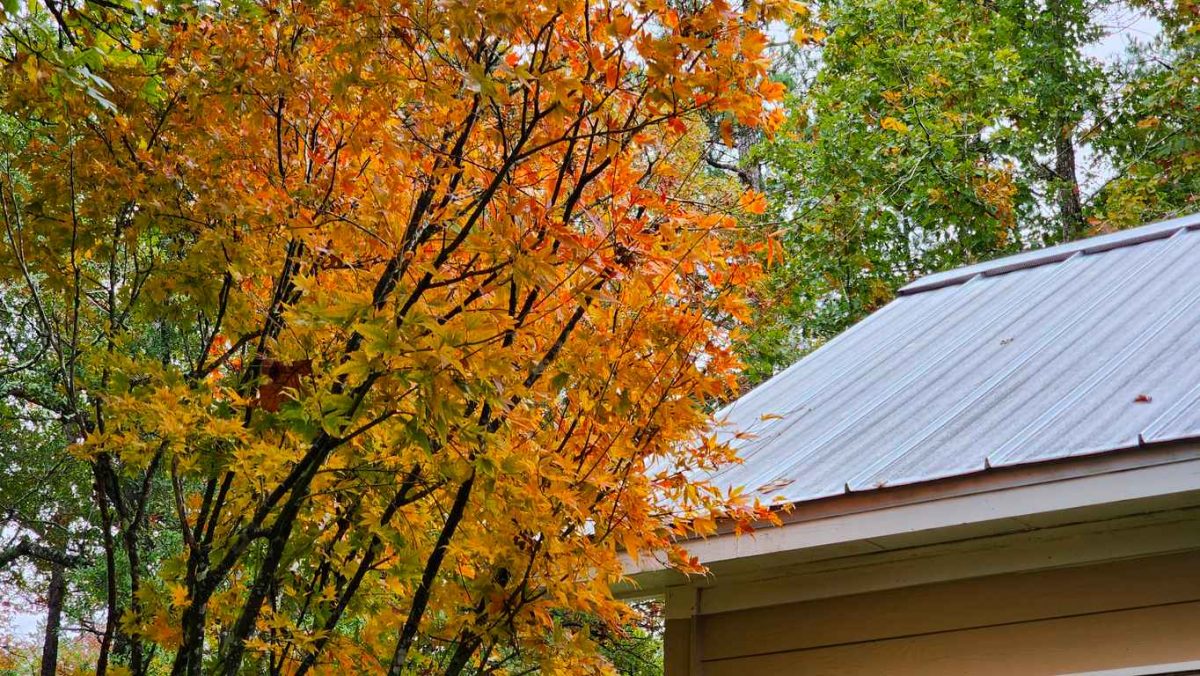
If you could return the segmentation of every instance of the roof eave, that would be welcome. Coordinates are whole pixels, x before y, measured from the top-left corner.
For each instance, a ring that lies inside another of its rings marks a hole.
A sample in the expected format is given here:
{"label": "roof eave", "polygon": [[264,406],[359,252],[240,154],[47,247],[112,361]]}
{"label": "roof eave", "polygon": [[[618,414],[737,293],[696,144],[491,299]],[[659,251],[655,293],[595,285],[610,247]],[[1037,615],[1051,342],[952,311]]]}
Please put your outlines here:
{"label": "roof eave", "polygon": [[[1200,442],[1189,440],[989,470],[971,474],[796,503],[782,515],[783,526],[767,526],[748,536],[738,536],[728,531],[686,544],[689,551],[715,574],[835,557],[872,550],[883,550],[952,539],[970,534],[1005,528],[1034,528],[1068,519],[1174,506],[1180,501],[1200,503]],[[631,598],[651,596],[685,581],[684,576],[657,561],[644,558],[638,562],[626,561],[631,584],[617,590],[620,595]]]}

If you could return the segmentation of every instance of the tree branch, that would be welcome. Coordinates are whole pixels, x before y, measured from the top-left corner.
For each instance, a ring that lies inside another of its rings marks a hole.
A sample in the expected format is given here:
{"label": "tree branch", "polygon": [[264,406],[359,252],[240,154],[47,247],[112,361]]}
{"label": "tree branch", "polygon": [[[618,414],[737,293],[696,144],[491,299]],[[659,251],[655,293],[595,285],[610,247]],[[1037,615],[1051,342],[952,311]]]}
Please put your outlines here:
{"label": "tree branch", "polygon": [[23,557],[35,559],[71,568],[84,564],[86,559],[79,555],[60,552],[56,550],[34,542],[24,537],[19,543],[6,549],[0,550],[0,569]]}

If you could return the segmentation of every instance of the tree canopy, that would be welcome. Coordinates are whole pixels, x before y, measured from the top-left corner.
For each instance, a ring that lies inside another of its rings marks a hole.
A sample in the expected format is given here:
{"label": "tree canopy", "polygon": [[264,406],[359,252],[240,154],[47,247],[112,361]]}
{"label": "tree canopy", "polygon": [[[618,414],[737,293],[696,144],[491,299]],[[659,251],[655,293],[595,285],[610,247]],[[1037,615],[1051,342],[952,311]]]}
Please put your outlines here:
{"label": "tree canopy", "polygon": [[[713,530],[718,516],[743,524],[769,516],[767,508],[685,476],[732,460],[708,427],[708,411],[737,385],[732,326],[749,316],[743,293],[761,273],[760,242],[737,225],[737,195],[702,181],[703,114],[770,131],[780,123],[762,28],[793,10],[781,3],[563,1],[540,5],[508,0],[175,3],[6,1],[3,27],[0,293],[7,313],[1,390],[8,419],[30,418],[27,433],[6,422],[15,452],[83,474],[35,510],[61,503],[67,537],[53,554],[14,545],[12,555],[91,570],[97,673],[296,673],[342,669],[402,674],[606,668],[589,626],[618,632],[632,617],[609,588],[623,574],[620,553],[665,552],[674,565],[695,568],[674,538]],[[36,542],[41,532],[12,515],[4,527]],[[41,465],[21,463],[23,485],[39,491]]]}

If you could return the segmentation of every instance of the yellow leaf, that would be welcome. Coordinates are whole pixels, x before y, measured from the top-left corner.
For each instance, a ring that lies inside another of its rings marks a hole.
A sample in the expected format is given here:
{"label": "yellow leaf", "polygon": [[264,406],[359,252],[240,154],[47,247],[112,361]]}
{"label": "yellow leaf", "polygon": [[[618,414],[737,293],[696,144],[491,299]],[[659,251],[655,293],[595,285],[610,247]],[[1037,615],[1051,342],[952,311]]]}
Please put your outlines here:
{"label": "yellow leaf", "polygon": [[882,119],[880,126],[884,129],[890,130],[902,134],[907,133],[908,129],[907,125],[901,121],[893,117],[887,116]]}
{"label": "yellow leaf", "polygon": [[187,604],[188,597],[188,593],[185,587],[181,585],[171,585],[170,589],[172,605],[176,607],[182,607]]}
{"label": "yellow leaf", "polygon": [[819,28],[813,28],[810,30],[805,27],[799,27],[793,32],[792,37],[793,42],[800,44],[816,44],[824,41],[828,34],[823,30]]}

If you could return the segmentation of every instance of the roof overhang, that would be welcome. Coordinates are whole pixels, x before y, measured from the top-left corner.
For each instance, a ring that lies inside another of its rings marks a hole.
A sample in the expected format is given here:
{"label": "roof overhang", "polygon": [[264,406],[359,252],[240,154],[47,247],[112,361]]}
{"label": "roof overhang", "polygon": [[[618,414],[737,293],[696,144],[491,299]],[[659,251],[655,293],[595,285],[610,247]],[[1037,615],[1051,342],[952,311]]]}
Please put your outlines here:
{"label": "roof overhang", "polygon": [[[727,532],[687,543],[687,549],[711,571],[705,580],[690,579],[650,557],[626,563],[632,583],[616,590],[621,597],[636,598],[662,594],[666,588],[685,585],[710,585],[718,579],[779,575],[778,571],[809,562],[953,542],[1178,509],[1200,505],[1200,443],[1178,442],[994,470],[960,477],[800,503],[783,515],[783,526],[764,527],[750,535],[740,536]],[[1192,532],[1193,545],[1200,541],[1200,533]]]}

